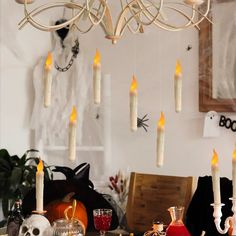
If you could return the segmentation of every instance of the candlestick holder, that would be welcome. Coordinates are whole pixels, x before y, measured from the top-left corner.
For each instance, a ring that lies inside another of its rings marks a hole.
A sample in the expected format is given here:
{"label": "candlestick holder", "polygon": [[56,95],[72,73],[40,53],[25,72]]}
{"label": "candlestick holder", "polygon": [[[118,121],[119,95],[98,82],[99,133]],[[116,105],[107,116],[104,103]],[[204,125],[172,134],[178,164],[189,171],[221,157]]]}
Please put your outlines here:
{"label": "candlestick holder", "polygon": [[32,213],[35,214],[41,215],[43,216],[48,212],[45,210],[41,211],[35,210],[33,210]]}
{"label": "candlestick holder", "polygon": [[226,234],[229,231],[230,227],[230,221],[231,223],[233,228],[232,231],[232,235],[236,235],[236,198],[229,198],[232,202],[232,208],[233,216],[227,217],[224,224],[224,229],[222,229],[220,224],[221,224],[222,211],[221,210],[222,206],[226,205],[224,204],[216,204],[214,203],[210,205],[213,206],[214,210],[213,214],[215,226],[216,226],[218,232],[222,234]]}

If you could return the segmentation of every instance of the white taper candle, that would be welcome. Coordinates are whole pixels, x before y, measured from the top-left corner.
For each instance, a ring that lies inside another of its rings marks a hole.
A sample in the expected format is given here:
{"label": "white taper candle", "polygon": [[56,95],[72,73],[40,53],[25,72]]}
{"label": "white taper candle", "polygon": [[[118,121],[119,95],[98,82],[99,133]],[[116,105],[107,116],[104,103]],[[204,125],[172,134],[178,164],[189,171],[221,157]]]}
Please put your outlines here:
{"label": "white taper candle", "polygon": [[236,145],[233,153],[232,164],[232,176],[233,192],[233,198],[235,198],[236,200]]}
{"label": "white taper candle", "polygon": [[182,109],[182,71],[181,66],[179,61],[177,61],[176,66],[175,74],[174,79],[174,84],[175,100],[175,108],[176,112],[180,112]]}
{"label": "white taper candle", "polygon": [[138,102],[137,82],[135,76],[133,76],[131,85],[130,90],[130,127],[131,131],[136,131],[137,129],[137,124]]}
{"label": "white taper candle", "polygon": [[70,116],[69,129],[69,154],[68,159],[73,162],[74,160],[75,162],[76,154],[76,137],[77,121],[77,114],[75,106],[73,106],[72,111]]}
{"label": "white taper candle", "polygon": [[93,85],[94,103],[96,104],[100,104],[101,100],[101,59],[100,54],[98,50],[96,50],[96,53],[94,58],[93,71]]}
{"label": "white taper candle", "polygon": [[44,178],[43,163],[41,159],[37,167],[36,178],[36,211],[39,212],[43,212],[43,203],[44,187]]}
{"label": "white taper candle", "polygon": [[214,204],[219,204],[221,203],[220,186],[220,180],[219,171],[218,156],[215,150],[213,152],[213,156],[211,161],[211,165],[212,181],[213,192],[214,200]]}
{"label": "white taper candle", "polygon": [[165,137],[165,121],[163,112],[161,112],[161,115],[157,125],[157,141],[156,145],[157,157],[156,163],[157,167],[159,167],[163,166],[164,159],[164,155]]}
{"label": "white taper candle", "polygon": [[51,98],[52,80],[52,55],[49,51],[47,58],[45,62],[44,75],[44,105],[45,107],[49,107],[51,104]]}

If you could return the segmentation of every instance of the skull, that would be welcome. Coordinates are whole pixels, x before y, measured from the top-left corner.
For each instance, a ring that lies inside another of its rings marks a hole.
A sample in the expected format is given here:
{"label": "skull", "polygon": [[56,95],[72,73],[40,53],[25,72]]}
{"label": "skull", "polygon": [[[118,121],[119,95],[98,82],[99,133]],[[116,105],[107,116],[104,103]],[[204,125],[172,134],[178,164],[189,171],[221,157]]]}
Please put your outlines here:
{"label": "skull", "polygon": [[51,236],[51,226],[48,220],[44,216],[36,214],[33,214],[28,218],[24,220],[20,228],[19,235],[20,236]]}

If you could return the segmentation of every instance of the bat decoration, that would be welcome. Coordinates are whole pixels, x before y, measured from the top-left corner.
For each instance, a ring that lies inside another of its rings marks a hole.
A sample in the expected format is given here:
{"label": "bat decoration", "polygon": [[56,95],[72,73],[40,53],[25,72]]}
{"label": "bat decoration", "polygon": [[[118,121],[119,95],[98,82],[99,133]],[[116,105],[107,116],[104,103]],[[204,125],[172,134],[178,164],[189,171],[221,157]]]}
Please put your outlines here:
{"label": "bat decoration", "polygon": [[192,49],[192,45],[189,44],[186,49],[188,51],[190,51]]}

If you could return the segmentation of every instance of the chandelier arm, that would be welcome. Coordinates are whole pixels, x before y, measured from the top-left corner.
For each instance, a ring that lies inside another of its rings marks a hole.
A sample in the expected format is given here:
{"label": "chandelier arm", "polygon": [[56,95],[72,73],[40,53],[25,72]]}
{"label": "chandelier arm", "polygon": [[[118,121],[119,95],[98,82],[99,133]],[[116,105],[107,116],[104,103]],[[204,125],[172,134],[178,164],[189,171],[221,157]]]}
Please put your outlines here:
{"label": "chandelier arm", "polygon": [[59,6],[57,6],[59,5],[55,6],[55,4],[50,3],[46,4],[45,4],[33,10],[29,13],[27,12],[29,11],[25,12],[25,16],[18,24],[18,26],[22,28],[22,24],[23,26],[28,23],[27,22],[28,15],[32,15],[33,16],[37,15],[47,9],[44,7],[47,6],[47,7],[51,5],[51,9],[52,7],[64,7],[65,5],[64,3]]}
{"label": "chandelier arm", "polygon": [[[108,7],[106,1],[101,0],[101,1],[100,5],[103,5],[104,7],[102,14],[98,21],[96,22],[92,19],[91,14],[91,10],[89,9],[91,9],[89,5],[89,1],[87,0],[86,1],[86,6],[88,14],[88,16],[90,20],[93,25],[97,25],[100,24],[103,19],[104,16],[106,12],[106,8]],[[99,9],[98,8],[97,13],[99,13]],[[98,7],[100,8],[100,6]]]}
{"label": "chandelier arm", "polygon": [[[26,16],[19,24],[24,22],[23,26],[20,27],[20,29],[27,23],[29,23],[35,27],[40,30],[47,31],[57,30],[67,26],[68,25],[72,23],[82,16],[82,15],[86,9],[78,4],[74,3],[60,2],[52,4],[45,4],[35,9],[31,12],[29,13],[26,8],[26,13],[25,11]],[[64,23],[53,26],[49,26],[43,25],[34,20],[31,16],[31,15],[34,16],[45,10],[55,7],[60,7],[60,6],[64,7],[73,8],[79,8],[80,10],[80,12],[72,18]],[[85,33],[90,31],[93,26],[92,24],[86,31],[82,30],[77,26],[78,30],[79,28],[81,33],[82,32]],[[106,28],[102,22],[100,23],[105,33],[107,33],[107,32]],[[98,18],[92,13],[90,14],[92,14],[94,18]]]}
{"label": "chandelier arm", "polygon": [[[151,24],[156,21],[159,17],[161,13],[160,12],[162,9],[163,5],[163,1],[161,1],[161,4],[159,8],[156,6],[155,5],[152,1],[149,1],[151,5],[147,5],[146,7],[142,0],[140,0],[141,5],[142,3],[142,8],[140,5],[140,7],[142,10],[141,14],[142,12],[148,20],[150,20],[149,22],[145,22],[141,21],[141,20],[140,18],[140,23],[147,26]],[[147,9],[151,7],[153,7],[157,10],[157,14],[155,15],[154,15]],[[146,16],[145,12],[148,12],[152,17],[152,19]]]}
{"label": "chandelier arm", "polygon": [[[158,10],[159,13],[162,9],[164,5],[163,0],[160,0],[160,2],[159,6],[156,6],[151,0],[147,0],[150,4]],[[145,9],[144,10],[150,6],[151,5],[147,5],[147,7],[144,2],[142,1],[144,0],[139,0],[138,2],[141,9]]]}
{"label": "chandelier arm", "polygon": [[[107,13],[109,13],[108,9],[107,11],[107,6],[104,7],[104,11],[101,17],[100,18],[99,20],[97,14],[96,16],[94,12],[93,14],[89,8],[89,10],[83,6],[82,6],[77,3],[73,2],[73,4],[70,4],[70,8],[78,8],[83,10],[83,11],[87,12],[88,15],[91,16],[96,19],[96,22],[91,18],[90,22],[94,25],[98,25],[101,24],[103,19]],[[96,10],[95,8],[94,10]]]}
{"label": "chandelier arm", "polygon": [[[114,34],[116,36],[121,35],[121,31],[123,31],[126,27],[128,23],[129,22],[134,18],[134,14],[132,14],[132,16],[128,21],[125,16],[128,13],[126,12],[130,12],[130,5],[132,5],[134,1],[135,3],[136,1],[137,0],[132,0],[129,4],[125,6],[120,14],[116,23]],[[137,12],[139,13],[135,13],[137,16],[141,11]]]}
{"label": "chandelier arm", "polygon": [[[156,15],[154,19],[150,19],[150,22],[142,22],[139,18],[137,22],[137,17],[136,17],[138,14],[143,13],[144,9],[143,11],[141,7],[140,6],[140,10],[139,12],[135,12],[134,15],[132,12],[132,17],[130,17],[128,21],[127,19],[124,24],[121,24],[123,23],[119,21],[122,21],[122,15],[120,16],[118,21],[117,26],[120,25],[124,25],[121,28],[119,31],[119,33],[117,33],[118,29],[118,27],[117,27],[115,33],[116,31],[115,35],[119,35],[122,36],[126,27],[130,27],[129,26],[130,21],[134,18],[136,18],[137,23],[140,25],[139,28],[143,25],[148,26],[150,25],[157,20],[157,18],[159,15],[159,13]],[[145,8],[151,8],[149,7],[153,6],[153,3],[151,1],[151,5],[145,6]],[[122,14],[125,14],[125,11],[123,11]],[[157,7],[155,5],[154,6],[156,9]],[[126,10],[127,8],[129,6],[126,6]],[[166,28],[161,27],[164,29]]]}
{"label": "chandelier arm", "polygon": [[[147,17],[146,18],[150,20],[151,21],[147,23],[143,22],[142,23],[146,25],[149,25],[153,23],[157,26],[158,26],[166,30],[172,29],[176,30],[174,29],[178,28],[177,26],[175,26],[168,24],[157,18],[154,18],[153,14],[149,11],[148,12],[148,8],[146,8],[144,12],[143,10],[143,14]],[[181,29],[189,27],[190,25],[193,26],[194,26],[194,21],[195,13],[192,14],[192,17],[190,17],[187,15],[182,11],[176,8],[172,7],[165,7],[175,11],[176,11],[182,15],[189,20],[188,21],[184,26],[179,27]],[[200,28],[197,25],[194,27]],[[160,26],[163,25],[163,27]]]}
{"label": "chandelier arm", "polygon": [[[74,24],[76,28],[77,28],[80,33],[84,34],[89,32],[94,26],[93,24],[90,25],[88,29],[84,30],[79,27],[75,22]],[[102,28],[105,34],[107,34],[106,28],[103,22],[101,22],[100,25]],[[97,18],[97,17],[94,13],[90,13],[92,14],[92,17]],[[79,18],[83,16],[82,15],[80,16],[79,17]],[[76,20],[78,21],[79,24],[79,20],[81,19]],[[85,11],[87,11],[86,9]]]}
{"label": "chandelier arm", "polygon": [[[145,13],[143,13],[145,12],[141,10],[140,12],[142,12],[146,17],[146,18],[151,20],[149,21],[151,22],[144,22],[140,20],[139,23],[143,25],[148,26],[152,24],[153,23],[157,26],[158,26],[163,29],[168,30],[176,31],[178,30],[178,31],[183,29],[183,27],[180,29],[177,29],[177,27],[172,26],[165,23],[159,20],[161,24],[159,24],[155,21],[158,21],[157,17],[155,18],[154,17],[151,13],[148,11],[151,16],[153,16],[152,18],[154,18],[154,19],[151,19],[151,17],[147,15],[149,14]],[[147,9],[152,6],[150,5],[145,7],[147,8],[145,9]],[[126,26],[127,25],[125,25],[122,30],[123,31]],[[161,26],[163,25],[167,25],[169,27]],[[131,20],[133,19],[129,19],[129,21]],[[139,12],[137,13],[138,15],[139,13]],[[156,7],[155,5],[154,7]],[[181,11],[180,13],[182,13]],[[123,32],[122,33],[123,35]]]}
{"label": "chandelier arm", "polygon": [[151,5],[145,6],[146,9],[142,9],[140,6],[140,10],[141,8],[140,12],[138,12],[134,14],[131,14],[135,17],[136,17],[135,14],[137,15],[142,13],[146,16],[146,18],[150,20],[149,22],[145,22],[141,21],[141,19],[139,18],[136,20],[138,24],[146,26],[152,25],[151,24],[156,21],[160,14],[159,12],[155,15],[157,16],[154,16],[150,13],[152,15],[152,19],[149,17],[144,14],[146,13],[143,13],[144,11],[149,8],[153,6],[156,8],[158,7],[154,5],[153,4],[151,1]]}
{"label": "chandelier arm", "polygon": [[114,35],[114,28],[113,24],[112,17],[108,9],[106,9],[106,14],[105,14],[101,23],[104,30],[107,35]]}
{"label": "chandelier arm", "polygon": [[[208,11],[207,13],[203,13],[197,9],[195,7],[194,11],[195,11],[202,16],[201,17],[198,21],[195,21],[197,22],[191,21],[193,23],[190,25],[187,24],[183,26],[182,25],[181,29],[184,29],[190,26],[193,27],[198,27],[196,28],[200,29],[198,25],[205,19],[209,21],[210,23],[214,23],[207,17]],[[159,20],[160,23],[164,25],[168,25],[166,26],[170,27],[174,29],[178,27],[174,27],[163,22]],[[170,7],[166,7],[169,8],[176,11],[176,9]],[[189,19],[189,17],[185,14],[183,13],[185,17]],[[178,12],[182,14],[181,11],[177,10]],[[160,26],[159,24],[158,26]],[[155,25],[155,22],[154,23]]]}
{"label": "chandelier arm", "polygon": [[[44,11],[51,8],[63,6],[66,7],[68,6],[67,2],[61,3],[63,2],[57,2],[52,5],[50,4],[46,4],[35,9],[31,12],[29,13],[27,9],[25,9],[25,19],[21,21],[23,24],[23,26],[20,26],[20,29],[28,22],[32,25],[39,29],[44,31],[48,31],[57,30],[65,27],[69,25],[75,21],[80,15],[82,15],[85,9],[82,7],[80,7],[81,11],[69,20],[66,21],[66,22],[56,25],[50,26],[41,24],[33,19],[31,15],[33,14],[33,16],[37,15],[43,11]],[[23,22],[26,21],[25,23]]]}
{"label": "chandelier arm", "polygon": [[[129,24],[131,20],[133,20],[134,17],[135,19],[135,15],[132,14],[132,15],[128,20],[126,19],[125,23],[122,24],[122,19],[121,15],[118,21],[116,26],[115,35],[119,35],[122,36],[126,27],[128,27]],[[136,12],[136,15],[140,14],[143,11],[141,10],[138,12]],[[137,23],[140,24],[139,28],[141,27],[142,23],[140,22]],[[125,14],[124,10],[122,13],[123,14]],[[125,18],[124,16],[123,19]],[[119,27],[120,25],[120,29]],[[126,9],[127,11],[127,8]],[[120,33],[117,33],[118,32]]]}
{"label": "chandelier arm", "polygon": [[[210,10],[211,0],[207,0],[207,4],[206,8],[205,13],[202,13],[202,12],[197,9],[199,8],[194,8],[194,10],[201,14],[204,18],[202,19],[207,19],[211,24],[212,22],[207,16]],[[176,2],[174,3],[171,4],[173,4],[180,5],[190,8],[193,8],[189,5],[186,5],[182,3]],[[167,2],[166,4],[170,4],[172,3],[171,2]]]}
{"label": "chandelier arm", "polygon": [[[182,11],[175,8],[166,6],[166,8],[172,9],[172,10],[176,11],[181,14],[188,19],[188,23],[183,26],[179,27],[179,29],[178,30],[176,26],[173,26],[162,21],[158,19],[154,22],[155,25],[160,27],[163,29],[173,31],[178,31],[186,28],[191,26],[192,27],[197,27],[195,28],[200,29],[198,26],[198,25],[202,20],[206,19],[211,22],[209,18],[207,16],[208,13],[210,8],[210,0],[208,0],[208,3],[206,11],[204,14],[196,8],[192,8],[194,13],[193,14],[191,18],[188,16]],[[152,19],[148,15],[149,13],[152,17],[153,18],[154,16],[147,8],[145,9],[147,13],[143,12],[143,14],[151,21]],[[193,21],[195,16],[195,12],[198,12],[201,16],[202,14],[202,18],[196,22]],[[185,5],[182,3],[176,3],[174,4]],[[148,23],[143,22],[141,23],[146,25]],[[158,24],[161,23],[162,25]],[[159,22],[159,23],[157,22],[158,20]],[[186,6],[189,7],[191,6]],[[162,26],[163,25],[165,26]]]}
{"label": "chandelier arm", "polygon": [[[167,25],[170,27],[172,27],[172,26],[167,24],[160,20],[158,20],[158,15],[159,17],[160,12],[162,9],[162,4],[158,9],[157,7],[153,2],[148,0],[152,5],[158,12],[158,13],[155,17],[148,9],[149,7],[144,4],[142,0],[140,0],[144,7],[143,13],[146,17],[146,18],[150,20],[150,22],[144,24],[149,25],[156,22],[157,21],[161,22],[162,24]],[[188,17],[183,11],[179,10],[176,8],[166,7],[168,8],[178,12],[184,16],[188,19],[188,23],[185,25],[187,26],[191,25],[191,21],[192,23],[195,16],[195,11],[192,7],[192,17]],[[142,22],[143,24],[145,23],[143,22]],[[174,26],[173,28],[175,28]],[[149,14],[146,14],[147,13]],[[148,16],[149,15],[151,16]]]}
{"label": "chandelier arm", "polygon": [[65,27],[69,25],[74,22],[77,18],[79,16],[83,14],[83,11],[80,12],[73,18],[69,20],[64,23],[53,26],[44,25],[40,23],[39,23],[36,21],[31,17],[29,17],[28,22],[32,25],[39,29],[39,30],[48,31],[52,31],[60,29]]}
{"label": "chandelier arm", "polygon": [[139,31],[140,31],[140,29],[142,25],[139,19],[140,17],[141,11],[139,12],[137,12],[137,15],[134,11],[135,14],[134,15],[132,11],[131,13],[132,10],[130,9],[131,14],[135,20],[137,24],[137,25],[136,29],[133,29],[133,28],[130,24],[129,20],[126,19],[128,18],[124,16],[124,20],[126,25],[127,25],[128,30],[132,33],[135,34]]}
{"label": "chandelier arm", "polygon": [[[134,33],[137,33],[140,29],[142,25],[149,25],[153,22],[148,23],[148,24],[141,21],[140,19],[141,18],[137,16],[140,15],[143,11],[142,7],[138,3],[139,1],[135,0],[131,2],[123,9],[123,10],[117,22],[116,29],[116,35],[118,30],[119,31],[119,35],[123,35],[123,31],[127,26],[129,30]],[[131,20],[133,20],[134,18],[137,23],[138,24],[137,29],[133,30],[131,26],[129,25]],[[139,11],[137,12],[136,13],[133,9],[133,2],[137,3],[138,4],[139,6]],[[125,15],[127,13],[127,9],[128,9],[132,16],[127,21],[127,17],[126,19]],[[152,5],[145,6],[143,3],[144,8],[145,7],[150,7],[154,4],[151,2]],[[159,11],[155,17],[159,17]],[[122,17],[124,18],[124,22],[126,23],[122,23]],[[161,0],[161,4],[163,1],[164,0]],[[156,6],[153,7],[157,8]],[[155,20],[150,20],[152,21],[156,20],[154,19]],[[119,28],[120,26],[120,30]],[[127,0],[126,1],[127,3]]]}
{"label": "chandelier arm", "polygon": [[[87,33],[92,29],[94,25],[90,24],[91,25],[87,28],[89,29],[83,30],[74,22],[73,25],[79,32],[83,34]],[[77,20],[76,20],[78,23],[79,25],[80,20],[82,16],[83,15],[79,16]]]}
{"label": "chandelier arm", "polygon": [[[128,24],[130,23],[127,23],[127,27],[130,32],[134,34],[138,33],[140,30],[141,25],[139,23],[137,24],[137,28],[136,29],[132,29],[134,28]],[[125,19],[126,21],[124,22],[127,22],[127,19]]]}
{"label": "chandelier arm", "polygon": [[[111,15],[110,15],[108,7],[106,7],[105,15],[102,18],[99,24],[100,24],[106,34],[113,34],[113,27]],[[81,9],[89,14],[87,9],[84,7],[76,3],[72,3],[74,4],[69,7],[72,8],[72,7]],[[98,23],[94,24],[90,21],[92,24],[89,29],[85,31],[80,29],[81,32],[87,32],[95,25]],[[98,15],[97,17],[94,13],[90,12],[91,16],[98,21]],[[79,18],[81,15],[77,17]],[[78,25],[77,26],[79,29]],[[112,33],[107,33],[110,32]]]}
{"label": "chandelier arm", "polygon": [[84,34],[89,32],[93,27],[94,25],[91,24],[88,29],[84,30],[83,30],[75,23],[74,25],[80,33]]}
{"label": "chandelier arm", "polygon": [[[146,5],[141,1],[143,6],[142,7],[140,6],[141,9],[143,9],[142,13],[144,14],[146,18],[150,20],[149,22],[144,22],[139,19],[138,22],[139,23],[142,25],[148,26],[152,24],[153,23],[158,26],[166,30],[172,29],[176,30],[174,29],[178,28],[171,25],[165,23],[157,19],[160,13],[161,9],[162,6],[158,8],[153,2],[149,1],[152,4],[144,6]],[[194,12],[191,18],[189,17],[181,11],[177,9],[174,8],[174,9],[171,8],[173,10],[177,11],[181,14],[185,16],[188,20],[188,23],[184,26],[187,27],[191,25],[191,22],[194,23],[193,20],[195,16],[195,14]],[[147,9],[151,7],[151,6],[155,7],[159,13],[155,16]],[[159,24],[155,21],[159,21],[162,25]],[[152,16],[151,17],[149,16],[148,15],[148,14]],[[168,28],[166,27],[167,24]],[[199,28],[198,26],[195,27]],[[183,26],[181,29],[184,28]],[[161,26],[164,25],[166,25],[165,26]],[[147,13],[144,12],[146,11]],[[167,7],[169,8],[171,7]],[[195,12],[195,9],[194,10]]]}
{"label": "chandelier arm", "polygon": [[166,7],[172,10],[176,11],[182,15],[186,18],[187,18],[188,22],[184,25],[180,26],[176,26],[172,25],[166,23],[161,20],[158,19],[158,20],[154,22],[155,25],[162,28],[161,25],[163,25],[164,29],[172,31],[176,31],[177,28],[177,31],[182,30],[189,27],[196,27],[199,31],[200,29],[198,25],[199,24],[194,22],[195,13],[192,18],[191,18],[183,12],[182,11],[171,7]]}

